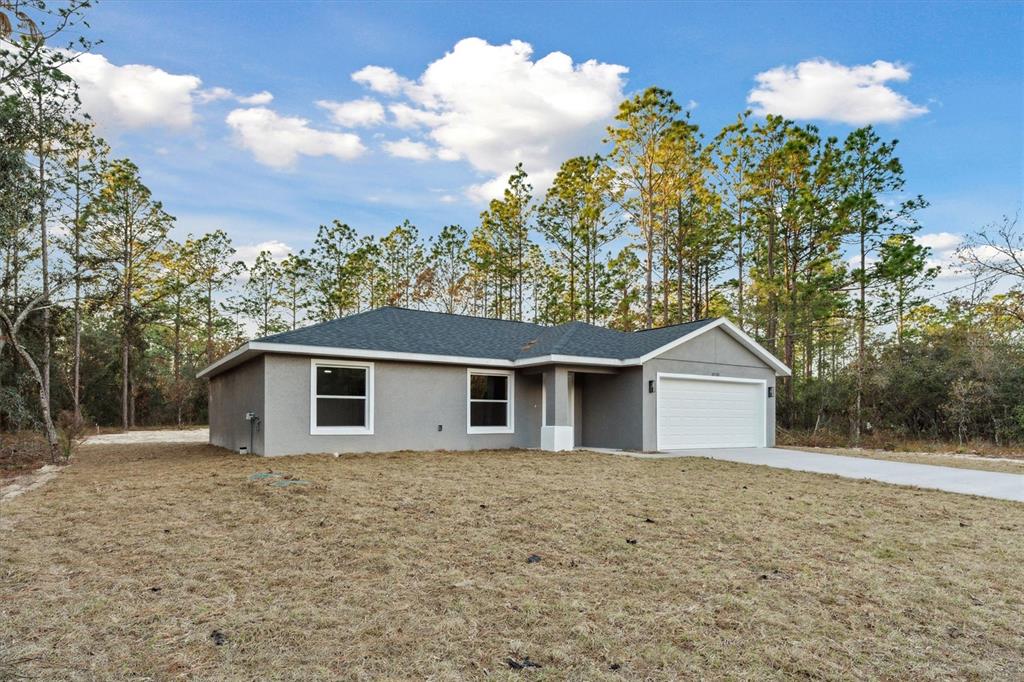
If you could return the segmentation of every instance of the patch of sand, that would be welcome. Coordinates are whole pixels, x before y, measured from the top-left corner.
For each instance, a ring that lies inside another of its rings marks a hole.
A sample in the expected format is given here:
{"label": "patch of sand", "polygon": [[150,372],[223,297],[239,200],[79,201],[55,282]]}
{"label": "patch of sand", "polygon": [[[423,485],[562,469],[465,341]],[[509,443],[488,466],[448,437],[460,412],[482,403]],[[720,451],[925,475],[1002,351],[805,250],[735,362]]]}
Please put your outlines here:
{"label": "patch of sand", "polygon": [[209,443],[209,428],[199,429],[132,431],[121,433],[102,434],[89,437],[84,441],[83,445],[105,445],[151,443]]}
{"label": "patch of sand", "polygon": [[7,484],[0,488],[0,502],[5,502],[33,489],[40,487],[57,476],[57,474],[65,467],[51,464],[42,467],[32,472],[14,478]]}

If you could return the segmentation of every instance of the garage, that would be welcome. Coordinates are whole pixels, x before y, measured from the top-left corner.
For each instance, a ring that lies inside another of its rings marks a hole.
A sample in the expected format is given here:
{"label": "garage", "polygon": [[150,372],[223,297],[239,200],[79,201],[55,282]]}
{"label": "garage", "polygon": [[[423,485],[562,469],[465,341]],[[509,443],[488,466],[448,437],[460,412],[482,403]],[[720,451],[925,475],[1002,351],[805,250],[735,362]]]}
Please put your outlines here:
{"label": "garage", "polygon": [[767,390],[765,380],[659,373],[657,377],[657,450],[705,448],[764,447]]}

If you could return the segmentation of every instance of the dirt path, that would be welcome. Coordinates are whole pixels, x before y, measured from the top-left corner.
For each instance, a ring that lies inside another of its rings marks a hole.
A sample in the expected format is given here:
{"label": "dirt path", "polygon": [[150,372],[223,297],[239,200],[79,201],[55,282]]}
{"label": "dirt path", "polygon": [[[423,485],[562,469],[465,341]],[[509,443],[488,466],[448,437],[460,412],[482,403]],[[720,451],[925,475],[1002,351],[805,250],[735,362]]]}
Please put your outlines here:
{"label": "dirt path", "polygon": [[14,478],[0,488],[0,502],[5,502],[33,489],[40,487],[57,476],[64,467],[57,465],[49,464],[31,472]]}

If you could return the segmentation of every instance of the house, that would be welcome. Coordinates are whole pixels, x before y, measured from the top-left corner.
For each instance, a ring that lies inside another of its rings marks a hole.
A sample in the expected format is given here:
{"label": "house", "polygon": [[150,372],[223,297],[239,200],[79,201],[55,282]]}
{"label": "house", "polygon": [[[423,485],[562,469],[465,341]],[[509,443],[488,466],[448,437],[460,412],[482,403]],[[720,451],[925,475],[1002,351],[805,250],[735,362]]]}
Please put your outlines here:
{"label": "house", "polygon": [[250,341],[201,371],[198,376],[209,378],[210,443],[263,455],[436,449],[535,448],[550,450],[593,447],[650,451],[693,448],[772,446],[775,427],[774,378],[791,374],[785,365],[724,317],[628,333],[577,322],[553,326],[388,307]]}

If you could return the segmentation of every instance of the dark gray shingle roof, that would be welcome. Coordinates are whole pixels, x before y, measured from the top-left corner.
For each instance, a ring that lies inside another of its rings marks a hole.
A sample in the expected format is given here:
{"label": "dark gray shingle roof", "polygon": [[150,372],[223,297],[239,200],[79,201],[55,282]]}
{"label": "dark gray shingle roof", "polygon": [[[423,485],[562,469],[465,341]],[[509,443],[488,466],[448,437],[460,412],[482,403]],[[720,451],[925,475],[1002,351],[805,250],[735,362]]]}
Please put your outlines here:
{"label": "dark gray shingle roof", "polygon": [[482,358],[514,360],[555,354],[616,359],[628,359],[641,356],[714,321],[710,319],[631,333],[616,331],[580,322],[574,322],[553,326],[390,307],[385,307],[291,331],[255,339],[260,342]]}

